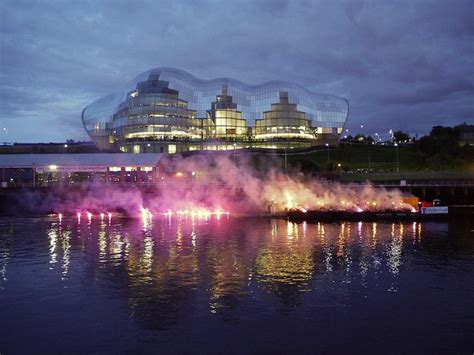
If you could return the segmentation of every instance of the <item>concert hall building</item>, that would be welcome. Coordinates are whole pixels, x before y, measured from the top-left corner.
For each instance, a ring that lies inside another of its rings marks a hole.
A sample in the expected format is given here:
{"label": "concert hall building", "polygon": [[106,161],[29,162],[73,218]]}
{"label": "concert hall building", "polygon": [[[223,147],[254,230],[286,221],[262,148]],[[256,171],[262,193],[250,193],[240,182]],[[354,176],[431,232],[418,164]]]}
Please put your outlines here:
{"label": "concert hall building", "polygon": [[251,85],[229,78],[207,80],[199,79],[182,70],[166,68],[158,68],[142,73],[122,89],[99,99],[87,106],[82,113],[82,122],[92,140],[100,150],[133,153],[173,153],[198,150],[269,149],[277,150],[290,149],[298,150],[327,145],[337,145],[348,115],[348,101],[333,95],[314,93],[295,83],[284,81],[272,81],[255,85]]}

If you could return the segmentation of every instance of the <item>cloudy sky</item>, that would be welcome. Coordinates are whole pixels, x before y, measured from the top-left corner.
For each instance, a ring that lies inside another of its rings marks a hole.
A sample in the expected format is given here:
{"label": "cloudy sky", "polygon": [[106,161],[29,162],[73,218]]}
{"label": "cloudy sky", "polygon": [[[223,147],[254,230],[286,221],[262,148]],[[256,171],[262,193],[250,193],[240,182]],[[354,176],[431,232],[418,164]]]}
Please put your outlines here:
{"label": "cloudy sky", "polygon": [[351,109],[347,125],[352,132],[359,131],[362,123],[364,133],[387,132],[391,128],[424,135],[433,125],[452,125],[464,122],[474,123],[474,0],[341,1],[335,0],[305,1],[268,0],[230,1],[219,0],[173,1],[35,1],[1,0],[0,5],[0,123],[4,140],[23,142],[78,140],[86,139],[79,119],[83,107],[100,97],[114,91],[143,71],[151,68],[164,66],[181,68],[200,78],[232,77],[251,84],[275,79],[295,81],[315,92],[331,93],[348,99]]}

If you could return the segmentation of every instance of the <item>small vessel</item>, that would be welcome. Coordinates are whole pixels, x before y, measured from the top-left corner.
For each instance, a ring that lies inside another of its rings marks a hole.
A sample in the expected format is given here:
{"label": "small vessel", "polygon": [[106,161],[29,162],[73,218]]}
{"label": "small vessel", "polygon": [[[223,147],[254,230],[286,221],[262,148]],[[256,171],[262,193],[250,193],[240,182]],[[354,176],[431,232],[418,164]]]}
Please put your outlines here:
{"label": "small vessel", "polygon": [[448,215],[449,213],[449,207],[447,206],[442,206],[441,204],[441,200],[437,199],[433,199],[433,203],[429,203],[423,202],[419,207],[419,211],[421,215]]}

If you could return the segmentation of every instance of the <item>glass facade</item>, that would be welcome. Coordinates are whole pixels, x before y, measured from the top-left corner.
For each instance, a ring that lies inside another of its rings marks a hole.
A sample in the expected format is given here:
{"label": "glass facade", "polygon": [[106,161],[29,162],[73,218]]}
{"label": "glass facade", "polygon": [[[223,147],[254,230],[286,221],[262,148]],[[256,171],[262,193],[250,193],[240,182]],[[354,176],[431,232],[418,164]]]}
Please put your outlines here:
{"label": "glass facade", "polygon": [[159,68],[142,73],[123,89],[99,99],[85,108],[82,113],[82,120],[86,130],[99,149],[139,153],[144,152],[164,152],[168,153],[202,149],[219,150],[248,148],[277,149],[290,148],[299,149],[328,144],[337,145],[348,114],[347,100],[331,95],[313,93],[299,85],[290,82],[274,81],[256,85],[249,85],[233,79],[226,78],[210,80],[201,80],[179,69]]}

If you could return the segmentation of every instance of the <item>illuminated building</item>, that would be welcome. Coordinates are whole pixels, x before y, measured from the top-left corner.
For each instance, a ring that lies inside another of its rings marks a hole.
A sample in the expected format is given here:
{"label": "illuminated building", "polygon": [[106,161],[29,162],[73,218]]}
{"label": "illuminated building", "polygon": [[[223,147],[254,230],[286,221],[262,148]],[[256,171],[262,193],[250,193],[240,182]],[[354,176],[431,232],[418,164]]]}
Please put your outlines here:
{"label": "illuminated building", "polygon": [[98,148],[102,150],[119,150],[130,153],[170,153],[197,150],[264,149],[305,149],[315,146],[336,145],[343,130],[348,113],[348,104],[346,100],[332,95],[314,93],[297,84],[283,81],[273,81],[255,85],[249,85],[230,78],[203,80],[177,69],[157,68],[141,74],[125,87],[90,104],[82,111],[82,121],[87,132]]}

